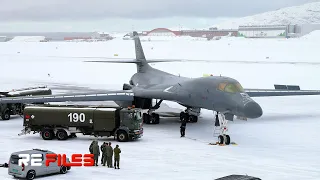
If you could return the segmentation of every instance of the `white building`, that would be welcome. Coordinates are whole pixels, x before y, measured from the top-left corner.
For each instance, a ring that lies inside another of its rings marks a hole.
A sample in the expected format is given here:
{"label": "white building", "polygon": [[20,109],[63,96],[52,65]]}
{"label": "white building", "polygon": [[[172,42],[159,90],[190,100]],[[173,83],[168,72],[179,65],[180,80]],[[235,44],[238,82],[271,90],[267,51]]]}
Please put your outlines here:
{"label": "white building", "polygon": [[97,40],[102,41],[114,39],[110,36],[111,35],[105,32],[94,32],[91,36],[91,37],[93,40]]}
{"label": "white building", "polygon": [[253,38],[283,38],[287,37],[288,25],[263,25],[259,26],[239,26],[238,36],[242,37]]}

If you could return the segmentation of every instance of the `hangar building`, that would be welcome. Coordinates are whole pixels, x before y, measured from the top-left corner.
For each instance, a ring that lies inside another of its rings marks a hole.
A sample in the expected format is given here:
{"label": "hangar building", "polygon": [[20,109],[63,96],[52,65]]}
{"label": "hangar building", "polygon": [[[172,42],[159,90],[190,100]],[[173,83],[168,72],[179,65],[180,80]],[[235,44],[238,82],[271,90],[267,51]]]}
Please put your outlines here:
{"label": "hangar building", "polygon": [[251,38],[277,38],[281,37],[283,38],[287,37],[288,30],[288,26],[286,25],[262,25],[258,26],[239,26],[238,36],[242,37]]}
{"label": "hangar building", "polygon": [[211,28],[207,30],[185,30],[175,31],[165,28],[157,28],[150,31],[144,31],[143,30],[142,35],[149,36],[185,36],[198,37],[202,37],[211,38],[217,36],[237,36],[238,32],[238,30],[219,30],[215,28]]}

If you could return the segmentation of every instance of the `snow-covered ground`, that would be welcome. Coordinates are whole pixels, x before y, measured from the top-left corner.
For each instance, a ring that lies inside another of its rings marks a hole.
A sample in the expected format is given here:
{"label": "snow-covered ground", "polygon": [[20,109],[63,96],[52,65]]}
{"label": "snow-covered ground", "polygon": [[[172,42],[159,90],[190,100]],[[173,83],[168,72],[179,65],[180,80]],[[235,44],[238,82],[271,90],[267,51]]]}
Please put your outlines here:
{"label": "snow-covered ground", "polygon": [[[93,167],[73,168],[68,174],[45,177],[47,179],[92,179],[96,178],[127,179],[192,179],[210,180],[232,174],[246,174],[259,177],[264,180],[320,180],[320,159],[318,138],[320,134],[320,111],[319,106],[320,96],[306,96],[302,97],[284,97],[254,98],[261,105],[265,114],[260,118],[246,121],[236,120],[230,123],[229,132],[232,141],[237,143],[237,146],[211,146],[207,143],[217,141],[212,137],[213,129],[213,112],[203,110],[198,123],[187,124],[186,138],[180,138],[178,118],[162,118],[160,125],[144,125],[144,137],[135,142],[119,143],[110,138],[100,138],[99,145],[104,141],[111,141],[114,145],[119,144],[122,151],[120,166],[120,170],[109,169],[103,166]],[[27,43],[0,43],[1,54],[1,91],[35,85],[47,84],[53,88],[57,83],[101,89],[121,89],[123,83],[127,83],[131,75],[137,71],[135,65],[129,64],[99,64],[81,62],[85,59],[48,57],[52,56],[111,57],[117,53],[119,58],[135,58],[133,41],[109,41],[93,43]],[[194,59],[255,61],[311,61],[318,62],[318,42],[310,39],[279,40],[273,39],[261,39],[225,38],[219,41],[190,41],[186,40],[161,42],[146,42],[142,43],[147,58]],[[152,66],[177,75],[192,77],[199,77],[206,73],[229,76],[238,79],[245,88],[273,88],[273,84],[298,84],[303,89],[320,89],[319,76],[319,66],[313,65],[287,65],[228,63],[157,63]],[[80,135],[76,138],[66,141],[45,141],[37,135],[18,136],[22,127],[22,120],[19,116],[7,121],[1,121],[0,141],[1,147],[0,163],[7,162],[11,152],[32,148],[38,148],[49,149],[57,153],[87,153],[92,138]],[[0,172],[1,179],[13,179],[7,173],[7,169],[3,168]],[[170,107],[181,108],[178,104],[166,102]]]}

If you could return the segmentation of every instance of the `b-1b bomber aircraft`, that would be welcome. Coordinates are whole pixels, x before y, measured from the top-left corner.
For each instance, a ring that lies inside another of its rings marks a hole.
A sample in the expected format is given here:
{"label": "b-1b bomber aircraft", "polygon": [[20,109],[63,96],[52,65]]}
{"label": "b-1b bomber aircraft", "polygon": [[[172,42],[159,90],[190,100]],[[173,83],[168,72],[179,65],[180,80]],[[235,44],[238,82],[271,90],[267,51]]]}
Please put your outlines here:
{"label": "b-1b bomber aircraft", "polygon": [[[259,104],[250,97],[277,96],[308,95],[320,95],[320,90],[302,90],[298,87],[292,88],[285,86],[279,89],[244,89],[236,79],[230,77],[220,76],[211,76],[195,78],[190,78],[178,76],[153,68],[147,63],[164,62],[172,61],[170,60],[146,60],[138,33],[134,31],[133,36],[135,47],[136,58],[128,60],[91,60],[85,62],[122,63],[134,63],[137,67],[137,72],[131,78],[128,84],[123,84],[123,90],[115,91],[107,91],[103,93],[89,94],[76,94],[54,95],[31,97],[22,97],[0,98],[0,103],[17,103],[54,102],[77,101],[115,101],[119,106],[126,107],[134,105],[137,108],[141,108],[148,111],[142,115],[145,123],[159,124],[159,115],[153,112],[159,108],[162,101],[165,100],[176,102],[185,107],[185,111],[181,112],[180,118],[186,118],[192,122],[197,122],[200,114],[200,109],[202,108],[218,112],[227,120],[233,120],[235,116],[247,118],[258,118],[262,116],[263,111]],[[153,98],[159,100],[153,107],[152,102]]]}

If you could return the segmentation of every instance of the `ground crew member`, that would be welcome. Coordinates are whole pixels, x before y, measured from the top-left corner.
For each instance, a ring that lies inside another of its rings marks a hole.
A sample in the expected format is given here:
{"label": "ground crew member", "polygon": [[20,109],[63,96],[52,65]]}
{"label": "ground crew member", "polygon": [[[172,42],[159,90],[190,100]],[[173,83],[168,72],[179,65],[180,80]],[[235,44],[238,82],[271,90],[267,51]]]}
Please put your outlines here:
{"label": "ground crew member", "polygon": [[112,163],[113,149],[111,145],[111,142],[109,142],[109,145],[107,147],[107,166],[110,168],[112,168]]}
{"label": "ground crew member", "polygon": [[107,164],[109,162],[107,160],[109,159],[107,159],[108,155],[107,157],[108,153],[108,147],[109,147],[108,143],[105,143],[103,147],[103,153],[102,151],[103,161],[103,166],[105,166],[107,161]]}
{"label": "ground crew member", "polygon": [[104,142],[100,147],[101,153],[102,151],[101,164],[103,164],[104,158],[105,152],[104,154],[106,142]]}
{"label": "ground crew member", "polygon": [[120,150],[119,145],[115,145],[117,146],[114,148],[114,168],[117,169],[117,168],[120,169],[119,166],[120,157],[121,149]]}
{"label": "ground crew member", "polygon": [[186,122],[185,118],[183,118],[183,120],[181,122],[180,131],[181,137],[184,137],[185,136]]}
{"label": "ground crew member", "polygon": [[93,154],[93,150],[92,147],[95,142],[95,140],[93,140],[90,145],[89,148],[90,155],[91,154]]}
{"label": "ground crew member", "polygon": [[94,156],[95,165],[98,166],[98,160],[100,155],[100,151],[98,143],[98,141],[95,141],[95,142],[92,147],[93,152]]}

